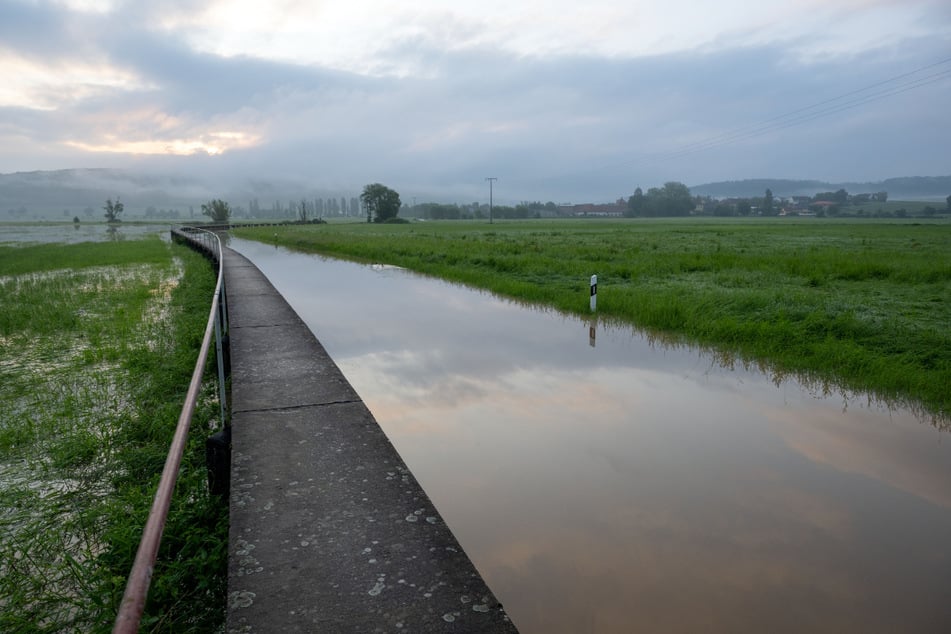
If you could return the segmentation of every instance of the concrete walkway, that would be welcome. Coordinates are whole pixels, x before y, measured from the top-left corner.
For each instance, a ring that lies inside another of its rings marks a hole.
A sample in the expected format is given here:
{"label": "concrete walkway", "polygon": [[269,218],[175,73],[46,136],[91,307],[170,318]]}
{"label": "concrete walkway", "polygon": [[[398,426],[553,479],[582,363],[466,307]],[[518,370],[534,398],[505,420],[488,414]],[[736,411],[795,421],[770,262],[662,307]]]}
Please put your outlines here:
{"label": "concrete walkway", "polygon": [[515,628],[363,402],[308,328],[258,269],[239,253],[226,249],[225,274],[230,324],[232,383],[232,444],[228,632],[516,632]]}

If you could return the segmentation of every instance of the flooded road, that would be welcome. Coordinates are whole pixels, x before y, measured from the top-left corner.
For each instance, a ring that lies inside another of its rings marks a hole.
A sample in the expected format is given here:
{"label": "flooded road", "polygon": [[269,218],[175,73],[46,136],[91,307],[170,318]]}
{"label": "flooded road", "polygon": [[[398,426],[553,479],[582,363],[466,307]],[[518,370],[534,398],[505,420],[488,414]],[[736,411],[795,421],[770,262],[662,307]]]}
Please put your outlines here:
{"label": "flooded road", "polygon": [[233,238],[230,244],[258,266],[308,324],[360,394],[522,632],[846,632],[951,632],[951,444],[949,435],[909,411],[880,407],[863,395],[817,394],[794,380],[775,380],[752,369],[722,367],[711,354],[687,347],[665,345],[630,330],[523,306],[488,294],[386,267],[370,267],[301,254]]}

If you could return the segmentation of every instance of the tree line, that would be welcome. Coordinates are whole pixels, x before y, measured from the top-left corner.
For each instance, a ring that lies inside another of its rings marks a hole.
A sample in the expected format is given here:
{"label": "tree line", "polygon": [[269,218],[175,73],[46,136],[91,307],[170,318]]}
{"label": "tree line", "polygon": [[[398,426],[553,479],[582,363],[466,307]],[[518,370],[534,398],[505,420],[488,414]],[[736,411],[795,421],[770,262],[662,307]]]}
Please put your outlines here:
{"label": "tree line", "polygon": [[[762,197],[717,199],[707,196],[693,196],[687,186],[672,180],[661,187],[649,188],[646,194],[639,186],[627,200],[623,214],[628,217],[673,217],[694,215],[735,216],[797,214],[808,212],[820,216],[844,214],[861,216],[866,215],[862,205],[888,202],[888,193],[884,191],[851,195],[844,188],[833,192],[821,192],[811,196],[794,196],[777,200],[770,189],[766,189]],[[286,207],[276,201],[270,214],[263,212],[256,199],[252,200],[246,214],[238,207],[238,214],[251,218],[269,218],[294,219],[299,222],[321,222],[324,211],[350,215],[361,211],[366,214],[367,222],[406,222],[397,216],[404,207],[398,192],[380,183],[373,183],[365,186],[360,198],[339,198],[339,205],[336,199],[292,202]],[[433,220],[454,219],[488,219],[490,211],[487,205],[476,202],[468,205],[428,203],[406,207],[407,215]],[[561,209],[553,202],[521,202],[516,206],[496,205],[491,210],[492,217],[502,219],[524,219],[555,215]],[[215,199],[201,205],[203,215],[217,223],[228,223],[236,214],[236,210],[223,200]],[[117,199],[107,199],[104,209],[107,222],[120,222],[125,205]],[[929,205],[920,208],[919,213],[925,217],[941,213],[951,214],[951,194],[942,210]],[[903,217],[908,214],[903,208],[888,213],[879,209],[877,214]],[[156,217],[153,209],[146,217]],[[617,204],[624,205],[624,200],[620,199]]]}

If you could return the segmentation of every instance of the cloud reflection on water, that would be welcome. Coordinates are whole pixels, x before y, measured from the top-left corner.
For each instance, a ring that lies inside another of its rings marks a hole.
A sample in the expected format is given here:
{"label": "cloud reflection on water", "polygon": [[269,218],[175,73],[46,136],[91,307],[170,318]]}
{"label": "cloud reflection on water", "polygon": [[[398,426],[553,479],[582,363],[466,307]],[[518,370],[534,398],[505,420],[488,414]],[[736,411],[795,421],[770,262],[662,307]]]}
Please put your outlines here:
{"label": "cloud reflection on water", "polygon": [[532,310],[488,295],[393,269],[376,270],[236,240],[234,246],[251,258],[284,294],[343,369],[523,632],[647,631],[940,631],[951,626],[951,546],[945,536],[951,533],[951,451],[942,434],[906,409],[889,409],[863,399],[804,387],[796,380],[771,377],[736,363],[723,368],[716,356],[681,345],[667,346],[621,327],[598,323],[597,347],[590,347],[587,322],[551,312]]}

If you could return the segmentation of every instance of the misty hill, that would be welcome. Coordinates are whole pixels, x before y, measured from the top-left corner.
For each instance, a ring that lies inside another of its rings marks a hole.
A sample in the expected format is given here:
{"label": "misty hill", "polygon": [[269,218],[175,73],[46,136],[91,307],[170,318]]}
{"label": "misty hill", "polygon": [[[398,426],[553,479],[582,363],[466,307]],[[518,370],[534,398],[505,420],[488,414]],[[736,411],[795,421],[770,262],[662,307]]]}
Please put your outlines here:
{"label": "misty hill", "polygon": [[[83,220],[92,219],[101,220],[106,199],[119,197],[125,206],[125,218],[143,218],[148,211],[174,210],[177,214],[153,216],[179,218],[200,217],[200,205],[216,197],[230,202],[233,208],[248,208],[252,200],[257,200],[261,209],[269,209],[276,203],[286,209],[302,199],[356,197],[360,190],[335,191],[288,179],[274,178],[224,178],[187,173],[176,173],[123,169],[70,169],[0,174],[0,221],[25,220],[68,220],[77,215]],[[845,189],[851,194],[887,192],[891,200],[944,200],[951,192],[951,176],[936,177],[903,177],[863,183],[837,183],[814,180],[752,179],[703,184],[690,187],[692,194],[718,198],[762,196],[768,187],[776,197],[804,195]]]}
{"label": "misty hill", "polygon": [[891,200],[944,200],[951,192],[951,176],[924,177],[922,176],[891,178],[875,182],[828,182],[816,180],[756,179],[714,182],[690,187],[691,194],[716,198],[748,198],[762,196],[768,187],[776,197],[803,196],[811,196],[817,193],[844,189],[852,194],[887,192]]}
{"label": "misty hill", "polygon": [[116,169],[72,169],[52,171],[21,172],[10,174],[0,174],[0,219],[5,220],[37,218],[84,216],[84,212],[91,209],[98,220],[102,215],[102,208],[107,198],[121,198],[126,205],[127,213],[135,214],[149,206],[160,208],[176,208],[185,210],[208,199],[208,189],[195,179],[179,175],[156,175]]}
{"label": "misty hill", "polygon": [[252,199],[258,199],[262,208],[278,202],[285,206],[302,198],[354,196],[360,192],[323,191],[297,182],[277,180],[236,180],[229,182],[185,174],[98,168],[24,172],[0,174],[0,221],[45,219],[66,220],[76,217],[101,220],[106,199],[119,197],[125,206],[125,218],[143,217],[147,209],[179,211],[181,218],[188,218],[192,212],[199,218],[201,205],[216,197],[228,200],[234,206],[247,207]]}

